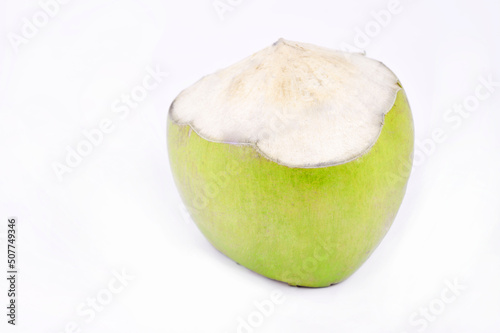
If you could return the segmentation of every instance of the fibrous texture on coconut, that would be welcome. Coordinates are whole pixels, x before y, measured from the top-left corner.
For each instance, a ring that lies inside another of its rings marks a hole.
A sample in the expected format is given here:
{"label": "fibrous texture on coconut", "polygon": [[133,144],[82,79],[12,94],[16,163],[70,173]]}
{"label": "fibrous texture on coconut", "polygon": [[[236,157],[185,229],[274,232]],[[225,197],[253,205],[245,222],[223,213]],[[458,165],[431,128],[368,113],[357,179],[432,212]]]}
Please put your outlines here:
{"label": "fibrous texture on coconut", "polygon": [[282,165],[305,168],[341,164],[360,157],[374,145],[381,131],[385,114],[393,107],[399,88],[398,79],[384,64],[360,54],[330,50],[312,45],[288,41],[282,39],[271,46],[227,68],[205,77],[181,93],[172,106],[170,115],[177,124],[188,124],[202,137],[210,141],[253,145],[265,157]]}

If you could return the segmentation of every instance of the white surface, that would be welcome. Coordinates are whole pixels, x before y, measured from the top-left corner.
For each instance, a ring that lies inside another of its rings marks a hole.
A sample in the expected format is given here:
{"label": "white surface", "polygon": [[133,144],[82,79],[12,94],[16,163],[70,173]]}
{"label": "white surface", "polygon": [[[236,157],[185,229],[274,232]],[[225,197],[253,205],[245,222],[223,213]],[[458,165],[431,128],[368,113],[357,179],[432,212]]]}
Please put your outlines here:
{"label": "white surface", "polygon": [[[253,332],[498,332],[500,328],[500,242],[500,130],[500,84],[488,91],[483,80],[500,81],[499,2],[487,0],[401,1],[399,7],[384,1],[232,1],[234,9],[220,17],[210,1],[70,1],[15,53],[7,35],[21,32],[22,26],[41,10],[37,1],[2,0],[0,42],[0,189],[0,233],[5,233],[7,217],[19,217],[19,325],[14,329],[6,325],[5,310],[1,310],[0,332],[71,332],[64,328],[74,320],[83,332],[237,332],[240,318],[258,320]],[[171,177],[166,153],[165,122],[170,101],[183,89],[206,74],[227,66],[282,37],[334,48],[362,46],[369,56],[382,61],[398,75],[408,94],[414,115],[418,148],[414,169],[403,205],[391,230],[370,259],[350,278],[339,285],[322,289],[293,288],[261,277],[232,262],[211,247],[184,213]],[[110,295],[109,288],[117,289],[113,271],[124,270],[134,276],[93,319],[85,306],[87,298]],[[93,150],[59,179],[53,169],[53,162],[65,163],[67,147],[78,148]],[[260,324],[255,301],[271,300],[272,291],[281,292],[284,299]],[[82,130],[107,131],[96,147],[86,147]],[[382,20],[385,26],[379,29],[372,13],[389,8],[395,13]],[[442,312],[425,321],[418,312],[431,305]],[[6,304],[6,279],[0,278],[0,304]],[[5,271],[5,238],[0,238],[0,265]],[[466,288],[454,296],[448,285],[456,280]],[[470,103],[471,112],[456,113],[461,103]],[[133,91],[141,103],[126,102],[126,95]],[[359,37],[359,30],[372,29],[370,38]]]}
{"label": "white surface", "polygon": [[342,52],[305,43],[280,39],[271,45],[226,68],[206,76],[179,94],[170,110],[170,117],[179,124],[188,124],[203,138],[217,142],[249,144],[269,159],[283,165],[301,168],[338,165],[358,158],[370,150],[380,135],[385,115],[393,108],[399,88],[397,77],[383,64],[360,53]]}

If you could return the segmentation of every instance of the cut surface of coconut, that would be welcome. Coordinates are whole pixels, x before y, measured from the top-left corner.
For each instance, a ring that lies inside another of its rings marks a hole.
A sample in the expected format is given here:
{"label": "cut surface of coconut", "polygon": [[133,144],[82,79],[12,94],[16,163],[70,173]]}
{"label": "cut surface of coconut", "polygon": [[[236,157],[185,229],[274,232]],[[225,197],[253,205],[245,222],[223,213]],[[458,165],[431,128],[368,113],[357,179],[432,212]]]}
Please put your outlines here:
{"label": "cut surface of coconut", "polygon": [[180,93],[170,108],[170,118],[179,125],[188,125],[204,139],[224,143],[253,145],[265,157],[277,163],[291,167],[307,168],[338,165],[358,158],[368,152],[377,140],[382,129],[385,115],[393,106],[400,86],[397,77],[381,62],[368,58],[362,54],[337,51],[306,44],[281,39],[274,44],[231,66],[204,77],[193,85]]}

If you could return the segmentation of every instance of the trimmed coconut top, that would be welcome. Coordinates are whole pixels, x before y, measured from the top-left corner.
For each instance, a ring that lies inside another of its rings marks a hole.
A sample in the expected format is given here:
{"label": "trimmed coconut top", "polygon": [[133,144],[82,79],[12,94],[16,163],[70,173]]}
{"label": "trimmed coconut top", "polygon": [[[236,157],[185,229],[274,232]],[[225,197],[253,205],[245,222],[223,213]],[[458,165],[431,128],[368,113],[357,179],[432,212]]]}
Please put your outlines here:
{"label": "trimmed coconut top", "polygon": [[195,84],[181,92],[172,105],[170,115],[174,123],[190,125],[203,139],[222,143],[254,145],[258,152],[274,162],[291,167],[305,168],[338,165],[355,159],[366,153],[375,144],[382,129],[385,114],[393,107],[399,87],[397,77],[381,62],[368,58],[361,54],[337,51],[306,44],[281,39],[276,43],[229,67],[204,77]]}

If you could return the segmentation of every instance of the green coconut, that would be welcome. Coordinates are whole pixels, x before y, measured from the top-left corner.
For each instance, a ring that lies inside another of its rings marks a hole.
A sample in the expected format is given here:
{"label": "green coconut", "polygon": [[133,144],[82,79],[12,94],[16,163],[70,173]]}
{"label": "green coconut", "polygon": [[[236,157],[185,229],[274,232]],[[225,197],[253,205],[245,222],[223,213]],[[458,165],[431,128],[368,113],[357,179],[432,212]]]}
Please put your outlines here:
{"label": "green coconut", "polygon": [[412,116],[406,95],[395,75],[381,63],[363,55],[330,50],[306,44],[281,40],[271,46],[232,66],[205,77],[181,93],[171,105],[168,120],[168,150],[172,174],[182,199],[194,222],[214,247],[238,263],[266,277],[299,286],[322,287],[341,282],[359,268],[381,241],[393,222],[404,196],[412,162],[414,135]]}

